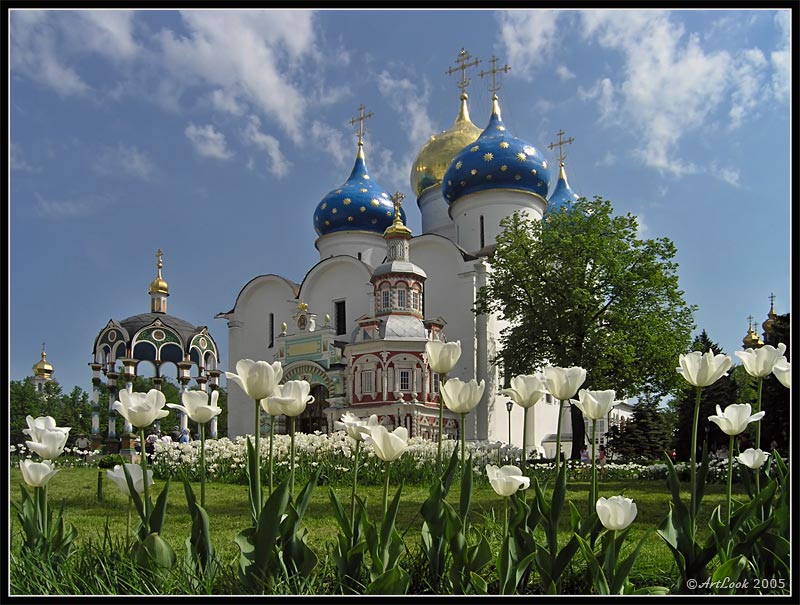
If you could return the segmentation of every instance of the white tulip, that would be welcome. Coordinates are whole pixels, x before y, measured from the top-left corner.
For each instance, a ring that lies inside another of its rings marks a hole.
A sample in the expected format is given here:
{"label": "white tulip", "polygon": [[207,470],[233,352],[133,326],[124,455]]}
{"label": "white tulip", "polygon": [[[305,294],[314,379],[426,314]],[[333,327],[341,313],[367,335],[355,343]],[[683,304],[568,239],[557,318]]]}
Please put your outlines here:
{"label": "white tulip", "polygon": [[791,388],[791,364],[782,356],[775,364],[772,371],[778,380],[787,388]]}
{"label": "white tulip", "polygon": [[282,414],[288,417],[295,417],[301,414],[305,410],[307,405],[314,402],[314,397],[309,395],[310,389],[310,383],[304,380],[292,380],[282,385],[278,385],[275,389],[275,393],[271,396],[261,400],[261,405],[265,412],[273,416]]}
{"label": "white tulip", "polygon": [[355,441],[360,442],[364,440],[369,434],[369,430],[365,431],[363,430],[371,421],[373,426],[377,426],[377,416],[373,415],[367,420],[363,420],[353,414],[348,412],[343,415],[340,420],[334,422],[334,430],[344,430],[349,437]]}
{"label": "white tulip", "polygon": [[399,458],[408,447],[408,430],[404,427],[398,427],[393,432],[389,432],[384,425],[373,425],[369,431],[369,435],[365,440],[366,443],[371,444],[376,455],[382,460],[386,462],[390,462]]}
{"label": "white tulip", "polygon": [[23,430],[22,432],[30,436],[32,441],[40,442],[41,440],[39,436],[44,430],[55,430],[64,432],[68,434],[71,428],[72,427],[58,427],[54,418],[50,416],[42,416],[35,418],[29,415],[25,417],[29,428]]}
{"label": "white tulip", "polygon": [[446,374],[454,368],[461,355],[461,342],[457,341],[445,343],[440,341],[435,340],[426,342],[426,351],[431,369],[440,374]]}
{"label": "white tulip", "polygon": [[[107,469],[107,475],[119,488],[123,495],[130,496],[130,492],[122,465],[115,465],[113,470]],[[141,466],[136,464],[123,463],[127,469],[132,481],[135,491],[141,494],[144,489],[143,475]],[[153,470],[147,470],[148,486],[153,485]]]}
{"label": "white tulip", "polygon": [[600,420],[606,418],[611,410],[614,406],[615,394],[615,390],[608,390],[598,391],[582,389],[578,392],[579,400],[571,400],[581,411],[585,418],[592,420]]}
{"label": "white tulip", "polygon": [[785,343],[779,343],[777,348],[770,345],[764,345],[755,349],[747,349],[740,351],[734,353],[742,362],[748,374],[754,377],[764,377],[770,374],[773,370],[775,365],[780,359],[784,359],[784,355],[786,348]]}
{"label": "white tulip", "polygon": [[219,393],[216,389],[212,391],[209,405],[209,396],[207,392],[200,390],[185,390],[182,395],[182,405],[167,403],[167,407],[178,410],[186,414],[191,420],[200,424],[204,424],[208,422],[213,418],[221,413],[222,409],[217,405]]}
{"label": "white tulip", "polygon": [[52,463],[47,460],[40,462],[35,462],[29,459],[24,459],[19,462],[20,469],[24,482],[32,487],[45,487],[49,481],[59,470],[52,468]]}
{"label": "white tulip", "polygon": [[716,407],[717,415],[708,416],[708,419],[718,425],[722,431],[728,435],[738,435],[744,431],[749,423],[758,421],[765,416],[764,410],[751,416],[751,408],[750,404],[730,404],[723,412],[718,404]]}
{"label": "white tulip", "polygon": [[512,465],[506,465],[502,467],[498,467],[494,465],[488,464],[485,468],[489,482],[496,493],[501,496],[505,497],[510,496],[521,489],[527,489],[530,485],[530,478],[523,475],[521,469]]}
{"label": "white tulip", "polygon": [[676,368],[678,373],[690,384],[697,387],[707,387],[726,375],[732,364],[730,356],[722,354],[715,355],[711,349],[705,353],[698,351],[694,351],[688,354],[680,354],[679,359],[680,368]]}
{"label": "white tulip", "polygon": [[473,378],[468,382],[464,382],[458,378],[454,378],[446,381],[441,387],[441,393],[446,407],[455,413],[464,414],[468,413],[478,405],[485,389],[485,381],[483,380],[479,383]]}
{"label": "white tulip", "polygon": [[618,495],[607,499],[603,497],[599,498],[596,503],[596,512],[601,522],[606,529],[613,530],[622,530],[631,525],[637,514],[637,507],[632,499]]}
{"label": "white tulip", "polygon": [[511,388],[503,389],[499,392],[511,398],[514,403],[524,408],[530,408],[541,400],[546,395],[547,389],[542,374],[539,373],[531,375],[519,375],[511,378],[510,382]]}
{"label": "white tulip", "polygon": [[748,449],[738,455],[737,460],[742,464],[754,470],[759,469],[766,462],[768,455],[770,454],[759,449],[748,448]]}
{"label": "white tulip", "polygon": [[563,401],[574,397],[580,387],[586,379],[586,369],[575,366],[567,368],[550,366],[546,366],[544,370],[545,383],[548,390],[555,398]]}
{"label": "white tulip", "polygon": [[50,460],[56,458],[62,454],[68,437],[68,433],[58,430],[43,429],[38,431],[37,435],[40,441],[26,441],[27,448],[36,453],[44,459]]}
{"label": "white tulip", "polygon": [[147,427],[157,420],[165,417],[169,414],[168,410],[163,409],[166,403],[165,395],[157,389],[151,389],[146,393],[134,392],[130,393],[124,389],[119,392],[120,399],[113,404],[112,408],[117,411],[132,425],[139,428]]}
{"label": "white tulip", "polygon": [[236,364],[236,373],[226,372],[227,379],[232,381],[240,386],[251,399],[262,400],[272,395],[283,375],[283,369],[280,362],[269,363],[265,361],[254,361],[250,359],[241,359]]}

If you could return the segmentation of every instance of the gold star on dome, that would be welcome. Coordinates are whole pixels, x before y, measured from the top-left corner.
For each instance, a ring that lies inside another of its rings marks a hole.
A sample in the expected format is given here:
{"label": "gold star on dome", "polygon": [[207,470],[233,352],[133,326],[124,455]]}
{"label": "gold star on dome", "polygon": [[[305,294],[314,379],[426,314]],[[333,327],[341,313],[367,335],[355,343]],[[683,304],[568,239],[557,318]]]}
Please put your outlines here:
{"label": "gold star on dome", "polygon": [[370,178],[370,176],[366,174],[363,174],[362,177],[364,180],[369,180]]}
{"label": "gold star on dome", "polygon": [[331,223],[327,220],[323,222],[325,223],[324,224],[327,226],[331,225],[329,224]]}
{"label": "gold star on dome", "polygon": [[507,165],[503,165],[499,168],[504,172],[507,171],[508,167]]}
{"label": "gold star on dome", "polygon": [[351,199],[349,198],[344,198],[343,203],[345,206],[350,204],[351,203]]}
{"label": "gold star on dome", "polygon": [[341,194],[343,191],[342,189],[338,189],[334,192],[337,194]]}
{"label": "gold star on dome", "polygon": [[452,180],[448,180],[448,186],[452,186]]}
{"label": "gold star on dome", "polygon": [[492,161],[493,157],[494,157],[492,153],[490,152],[486,152],[483,157],[485,161],[489,162]]}
{"label": "gold star on dome", "polygon": [[463,188],[466,184],[466,181],[462,181],[461,180],[460,184]]}
{"label": "gold star on dome", "polygon": [[522,162],[524,162],[525,161],[527,157],[524,153],[520,152],[519,151],[516,155],[517,159]]}
{"label": "gold star on dome", "polygon": [[377,219],[372,219],[371,222],[372,224],[376,224],[377,223]]}
{"label": "gold star on dome", "polygon": [[536,175],[537,173],[536,169],[535,168],[531,170],[531,174]]}
{"label": "gold star on dome", "polygon": [[472,169],[470,172],[473,176],[477,174],[477,170],[476,169]]}
{"label": "gold star on dome", "polygon": [[487,180],[492,180],[493,176],[492,174],[487,174],[486,179]]}
{"label": "gold star on dome", "polygon": [[456,169],[460,169],[462,167],[463,163],[462,161],[458,161],[456,164]]}
{"label": "gold star on dome", "polygon": [[387,210],[386,215],[390,217],[392,216],[392,212],[391,211],[388,211]]}
{"label": "gold star on dome", "polygon": [[517,174],[515,174],[514,179],[518,181],[519,180],[521,179],[521,175]]}
{"label": "gold star on dome", "polygon": [[505,149],[509,147],[509,143],[505,141],[502,141],[499,145],[500,148]]}
{"label": "gold star on dome", "polygon": [[348,216],[347,218],[348,222],[352,222],[354,220],[353,216]]}
{"label": "gold star on dome", "polygon": [[327,208],[327,203],[323,203],[321,206],[321,209],[324,210]]}
{"label": "gold star on dome", "polygon": [[538,180],[538,186],[542,186],[543,184],[544,183],[540,180],[539,182]]}
{"label": "gold star on dome", "polygon": [[372,199],[370,203],[371,203],[371,205],[378,207],[380,203],[379,200],[375,199]]}
{"label": "gold star on dome", "polygon": [[331,211],[332,214],[336,214],[337,212],[337,208],[333,208]]}
{"label": "gold star on dome", "polygon": [[523,149],[523,151],[529,155],[534,155],[536,152],[535,148],[530,146],[525,146]]}
{"label": "gold star on dome", "polygon": [[360,191],[362,193],[366,193],[368,190],[365,188],[361,188]]}
{"label": "gold star on dome", "polygon": [[495,128],[499,131],[504,131],[507,129],[504,126],[500,125],[499,125]]}
{"label": "gold star on dome", "polygon": [[364,212],[366,211],[366,207],[365,206],[361,206],[360,208],[360,212]]}
{"label": "gold star on dome", "polygon": [[543,168],[547,168],[547,162],[546,160],[542,162],[542,164]]}
{"label": "gold star on dome", "polygon": [[475,145],[469,149],[471,150],[469,151],[473,152],[478,151],[479,147],[478,145]]}

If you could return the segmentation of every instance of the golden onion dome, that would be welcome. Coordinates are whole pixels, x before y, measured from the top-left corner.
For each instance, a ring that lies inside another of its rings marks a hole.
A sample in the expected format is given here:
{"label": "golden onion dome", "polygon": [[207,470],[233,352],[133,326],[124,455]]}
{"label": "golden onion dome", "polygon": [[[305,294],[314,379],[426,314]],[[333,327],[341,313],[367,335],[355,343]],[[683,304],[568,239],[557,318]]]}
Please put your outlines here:
{"label": "golden onion dome", "polygon": [[744,337],[743,342],[744,348],[758,348],[764,344],[760,339],[757,333],[751,327],[748,331],[747,335]]}
{"label": "golden onion dome", "polygon": [[48,378],[53,372],[53,366],[46,361],[46,352],[43,350],[41,354],[41,358],[32,368],[34,375],[43,377]]}
{"label": "golden onion dome", "polygon": [[167,282],[162,277],[161,272],[163,265],[162,259],[163,253],[160,248],[157,252],[157,257],[158,261],[157,266],[158,273],[156,278],[150,283],[149,290],[149,294],[160,294],[169,295],[168,286]]}
{"label": "golden onion dome", "polygon": [[483,131],[471,122],[467,104],[468,95],[462,92],[460,112],[452,126],[437,135],[432,135],[420,151],[412,167],[410,179],[411,188],[418,197],[427,189],[441,184],[443,176],[454,157],[465,147],[476,140]]}
{"label": "golden onion dome", "polygon": [[774,295],[771,295],[771,306],[766,319],[762,324],[762,328],[766,334],[773,330],[775,322],[777,316],[774,309]]}

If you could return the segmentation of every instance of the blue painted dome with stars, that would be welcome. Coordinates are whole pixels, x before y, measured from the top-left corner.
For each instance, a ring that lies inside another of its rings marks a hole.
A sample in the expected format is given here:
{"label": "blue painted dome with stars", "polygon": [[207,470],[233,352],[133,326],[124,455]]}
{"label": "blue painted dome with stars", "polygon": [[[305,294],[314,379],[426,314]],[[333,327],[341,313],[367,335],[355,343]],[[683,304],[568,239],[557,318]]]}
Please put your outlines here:
{"label": "blue painted dome with stars", "polygon": [[568,183],[563,161],[560,165],[559,177],[555,187],[548,200],[548,206],[545,212],[545,215],[549,213],[557,212],[563,209],[568,209],[573,203],[579,199],[579,196],[572,191]]}
{"label": "blue painted dome with stars", "polygon": [[493,111],[488,125],[475,142],[462,149],[454,158],[443,176],[443,192],[445,198],[450,205],[459,198],[468,194],[491,189],[508,189],[532,192],[546,199],[550,175],[547,161],[535,147],[526,142],[511,135],[503,124],[496,95],[493,100]]}
{"label": "blue painted dome with stars", "polygon": [[[330,192],[320,201],[314,213],[314,227],[319,236],[340,231],[369,231],[381,234],[394,222],[394,206],[388,193],[371,179],[367,171],[361,142],[359,148],[354,167],[349,177],[341,186]],[[405,213],[401,208],[401,216],[405,223]]]}

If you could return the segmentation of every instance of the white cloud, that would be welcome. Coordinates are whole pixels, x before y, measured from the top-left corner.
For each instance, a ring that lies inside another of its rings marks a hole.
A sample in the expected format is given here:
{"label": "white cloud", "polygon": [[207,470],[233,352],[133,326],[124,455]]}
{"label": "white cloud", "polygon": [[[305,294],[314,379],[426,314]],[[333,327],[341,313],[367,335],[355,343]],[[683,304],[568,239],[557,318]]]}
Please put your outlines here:
{"label": "white cloud", "polygon": [[574,73],[569,70],[565,65],[559,65],[556,69],[556,74],[562,81],[566,81],[572,79],[576,77]]}
{"label": "white cloud", "polygon": [[607,167],[616,164],[617,158],[615,154],[609,150],[607,150],[604,156],[596,161],[594,165],[599,166]]}
{"label": "white cloud", "polygon": [[90,49],[98,54],[118,59],[129,59],[138,53],[139,48],[134,39],[133,33],[135,12],[126,10],[81,10],[70,13],[77,18],[70,23],[66,23],[64,29],[70,36],[75,47],[85,51]]}
{"label": "white cloud", "polygon": [[224,134],[216,131],[212,125],[198,126],[192,123],[184,130],[186,135],[192,143],[196,151],[202,156],[216,159],[225,160],[229,159],[233,157],[233,153],[227,149],[226,140]]}
{"label": "white cloud", "polygon": [[12,142],[10,145],[9,166],[12,171],[27,172],[34,173],[39,171],[39,169],[31,165],[27,160],[22,147],[18,144]]}
{"label": "white cloud", "polygon": [[773,68],[772,83],[772,91],[778,101],[788,101],[791,78],[791,64],[789,47],[790,33],[790,19],[791,13],[787,10],[776,11],[775,22],[780,31],[780,36],[782,43],[776,51],[771,52],[770,57],[771,64]]}
{"label": "white cloud", "polygon": [[729,112],[730,121],[730,129],[738,128],[746,118],[755,113],[758,106],[763,100],[762,90],[765,84],[767,62],[762,51],[755,48],[743,51],[737,59],[737,65],[735,69],[736,81],[731,100],[732,106]]}
{"label": "white cloud", "polygon": [[113,148],[107,148],[101,152],[93,166],[96,172],[106,175],[112,175],[124,174],[128,176],[145,180],[149,179],[154,169],[154,165],[146,153],[133,146],[127,146],[122,143]]}
{"label": "white cloud", "polygon": [[734,168],[726,167],[718,167],[716,163],[712,162],[710,169],[711,174],[717,178],[736,188],[740,188],[740,172]]}
{"label": "white cloud", "polygon": [[333,158],[338,167],[346,166],[348,160],[352,161],[354,154],[354,147],[351,141],[349,146],[345,135],[343,132],[332,127],[317,120],[315,120],[311,123],[310,134],[316,148],[321,149]]}
{"label": "white cloud", "polygon": [[89,215],[93,212],[96,207],[96,203],[94,201],[87,199],[77,201],[73,200],[50,200],[43,198],[40,194],[35,193],[36,202],[34,205],[34,211],[39,217],[53,220],[66,219]]}
{"label": "white cloud", "polygon": [[281,152],[279,142],[275,137],[261,132],[260,127],[261,123],[257,116],[251,116],[247,124],[243,133],[246,142],[254,145],[265,152],[269,158],[268,169],[270,173],[279,178],[286,176],[288,174],[291,164]]}
{"label": "white cloud", "polygon": [[636,216],[637,222],[637,238],[644,239],[649,231],[649,227],[646,222],[644,213],[641,213]]}
{"label": "white cloud", "polygon": [[209,98],[212,106],[216,110],[236,116],[240,116],[244,115],[246,108],[243,103],[239,102],[235,95],[228,91],[219,88],[212,91]]}
{"label": "white cloud", "polygon": [[400,114],[400,121],[407,133],[409,142],[415,145],[422,145],[435,130],[433,123],[428,115],[427,108],[429,93],[424,82],[420,83],[423,89],[420,91],[417,84],[406,78],[394,77],[385,70],[377,76],[378,88],[381,94],[385,98],[392,108]]}
{"label": "white cloud", "polygon": [[560,15],[565,14],[552,10],[519,10],[501,11],[497,16],[500,26],[500,41],[508,63],[512,68],[512,73],[530,81],[536,71],[548,66],[548,60],[557,47],[559,30],[556,25]]}
{"label": "white cloud", "polygon": [[617,109],[617,104],[615,98],[614,86],[609,78],[605,78],[596,81],[592,87],[586,89],[581,86],[578,87],[577,93],[579,100],[597,100],[601,121],[613,116]]}

